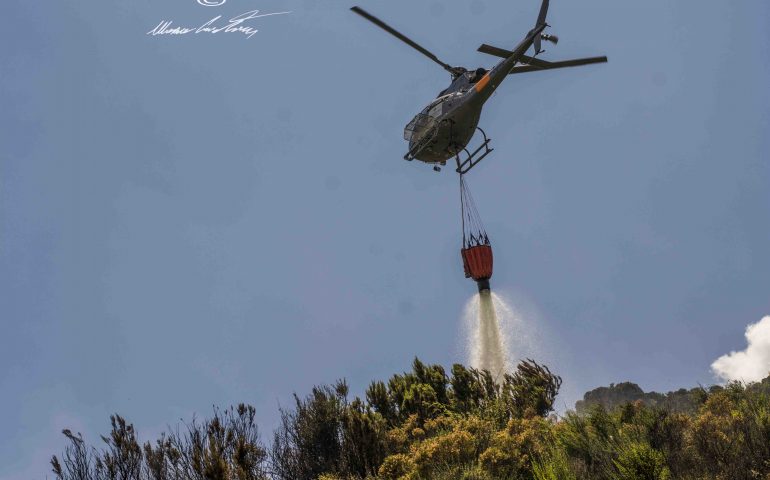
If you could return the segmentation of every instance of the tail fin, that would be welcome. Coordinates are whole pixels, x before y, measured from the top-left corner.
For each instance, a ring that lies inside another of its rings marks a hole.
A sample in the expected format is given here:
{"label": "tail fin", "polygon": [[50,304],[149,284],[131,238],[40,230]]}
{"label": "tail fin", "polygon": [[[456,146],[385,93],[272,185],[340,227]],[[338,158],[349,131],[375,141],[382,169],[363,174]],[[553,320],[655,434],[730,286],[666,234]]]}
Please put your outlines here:
{"label": "tail fin", "polygon": [[545,21],[549,5],[549,0],[543,0],[539,14],[536,24],[536,26],[540,26],[546,24]]}
{"label": "tail fin", "polygon": [[[549,5],[549,0],[543,0],[536,24],[535,28],[542,27],[546,26],[546,17]],[[535,50],[535,55],[539,54],[542,51],[541,46],[541,33],[537,33],[535,37],[533,42]],[[539,29],[542,31],[542,28]]]}

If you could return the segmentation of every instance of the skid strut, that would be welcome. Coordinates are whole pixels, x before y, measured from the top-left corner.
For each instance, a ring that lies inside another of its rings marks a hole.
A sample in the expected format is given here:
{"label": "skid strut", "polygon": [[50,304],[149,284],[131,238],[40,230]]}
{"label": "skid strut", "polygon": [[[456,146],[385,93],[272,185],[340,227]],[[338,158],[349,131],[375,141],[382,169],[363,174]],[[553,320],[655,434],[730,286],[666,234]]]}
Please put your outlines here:
{"label": "skid strut", "polygon": [[485,133],[480,127],[476,127],[482,134],[485,141],[471,153],[465,148],[461,149],[466,153],[466,157],[462,162],[460,159],[459,150],[455,155],[457,165],[456,172],[462,175],[469,171],[491,152],[495,149],[489,147],[490,140]]}

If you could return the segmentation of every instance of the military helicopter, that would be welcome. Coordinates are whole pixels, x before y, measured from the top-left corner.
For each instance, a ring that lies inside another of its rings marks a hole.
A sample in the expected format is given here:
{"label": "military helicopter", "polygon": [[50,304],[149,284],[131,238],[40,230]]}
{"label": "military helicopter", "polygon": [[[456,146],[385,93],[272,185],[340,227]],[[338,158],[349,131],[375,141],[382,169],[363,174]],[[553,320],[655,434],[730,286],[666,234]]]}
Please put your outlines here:
{"label": "military helicopter", "polygon": [[[410,161],[416,159],[432,165],[436,172],[453,156],[456,161],[456,172],[462,175],[468,172],[493,150],[489,146],[490,140],[482,129],[478,127],[482,107],[496,89],[508,75],[529,72],[607,62],[606,56],[584,58],[554,62],[541,60],[534,57],[545,51],[540,47],[543,40],[557,44],[558,36],[542,33],[549,26],[545,20],[550,0],[543,0],[535,26],[512,51],[483,44],[477,50],[503,59],[490,70],[479,68],[472,70],[447,64],[432,53],[378,18],[357,6],[351,7],[352,11],[373,23],[428,57],[451,74],[452,81],[449,87],[441,91],[438,96],[408,123],[404,131],[404,138],[410,143],[404,159]],[[467,147],[477,129],[482,133],[483,143],[470,153]],[[524,54],[534,45],[534,56]]]}

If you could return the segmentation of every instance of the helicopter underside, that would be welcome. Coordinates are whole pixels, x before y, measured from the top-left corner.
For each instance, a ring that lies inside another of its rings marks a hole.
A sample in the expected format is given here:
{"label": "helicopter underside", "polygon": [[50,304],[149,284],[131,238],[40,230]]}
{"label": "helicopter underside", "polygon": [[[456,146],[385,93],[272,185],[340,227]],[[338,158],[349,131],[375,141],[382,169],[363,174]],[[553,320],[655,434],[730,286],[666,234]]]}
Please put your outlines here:
{"label": "helicopter underside", "polygon": [[430,128],[423,132],[409,143],[411,157],[426,163],[437,164],[445,164],[447,160],[453,158],[467,146],[474,134],[479,120],[479,115],[467,116],[457,116],[444,118],[438,121]]}

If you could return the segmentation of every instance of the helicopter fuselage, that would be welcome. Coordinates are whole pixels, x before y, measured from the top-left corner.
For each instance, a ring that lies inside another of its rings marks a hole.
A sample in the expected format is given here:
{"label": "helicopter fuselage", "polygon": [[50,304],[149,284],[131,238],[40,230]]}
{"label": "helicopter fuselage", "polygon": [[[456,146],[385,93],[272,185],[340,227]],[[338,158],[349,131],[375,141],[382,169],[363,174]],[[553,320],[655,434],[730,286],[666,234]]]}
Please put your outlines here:
{"label": "helicopter fuselage", "polygon": [[484,104],[507,76],[511,70],[533,43],[534,39],[546,26],[542,25],[531,30],[513,51],[510,56],[502,60],[489,71],[480,68],[474,71],[466,71],[458,72],[449,87],[440,93],[438,97],[421,111],[405,128],[405,139],[409,141],[409,151],[413,157],[424,162],[444,164],[447,160],[459,154],[468,144],[476,131]]}

